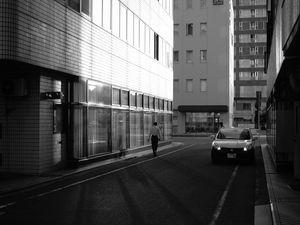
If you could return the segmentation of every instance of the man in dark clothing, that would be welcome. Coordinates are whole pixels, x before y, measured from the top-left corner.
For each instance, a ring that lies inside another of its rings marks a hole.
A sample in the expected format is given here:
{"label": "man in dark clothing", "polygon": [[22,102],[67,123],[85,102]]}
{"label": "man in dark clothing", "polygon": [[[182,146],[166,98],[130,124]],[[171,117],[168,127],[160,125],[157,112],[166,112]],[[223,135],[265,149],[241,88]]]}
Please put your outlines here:
{"label": "man in dark clothing", "polygon": [[158,142],[161,138],[161,133],[159,127],[157,126],[157,122],[154,122],[152,127],[150,131],[148,141],[149,141],[151,137],[151,141],[153,153],[154,156],[158,155],[155,153],[157,152]]}

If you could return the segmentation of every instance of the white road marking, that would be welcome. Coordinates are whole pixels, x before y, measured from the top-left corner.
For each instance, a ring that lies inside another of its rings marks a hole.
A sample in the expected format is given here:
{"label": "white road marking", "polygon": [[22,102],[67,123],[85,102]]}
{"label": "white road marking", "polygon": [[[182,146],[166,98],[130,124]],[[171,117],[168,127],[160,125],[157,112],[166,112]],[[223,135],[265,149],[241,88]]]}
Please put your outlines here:
{"label": "white road marking", "polygon": [[209,225],[215,225],[220,215],[224,205],[226,199],[231,186],[233,181],[235,178],[237,173],[238,167],[239,166],[236,166],[233,171],[229,181],[224,192],[223,192],[222,196],[219,201],[213,215],[213,217]]}
{"label": "white road marking", "polygon": [[130,165],[113,170],[93,177],[76,182],[70,184],[59,188],[57,188],[47,192],[41,193],[37,195],[29,197],[29,199],[32,199],[40,197],[56,192],[72,187],[89,181],[111,174],[121,171],[134,166],[148,162],[164,156],[169,155],[188,148],[196,144],[192,144],[185,147],[172,151],[171,152],[159,155],[159,156],[144,160]]}

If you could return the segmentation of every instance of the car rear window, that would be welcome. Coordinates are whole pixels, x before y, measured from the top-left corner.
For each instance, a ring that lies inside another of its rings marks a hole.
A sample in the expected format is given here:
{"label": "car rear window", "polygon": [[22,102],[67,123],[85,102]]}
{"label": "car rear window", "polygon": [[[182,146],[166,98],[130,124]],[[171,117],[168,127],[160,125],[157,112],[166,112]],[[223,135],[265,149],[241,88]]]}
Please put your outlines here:
{"label": "car rear window", "polygon": [[219,139],[233,139],[244,140],[248,140],[252,137],[250,137],[250,132],[248,130],[236,129],[223,129],[218,132],[217,137]]}

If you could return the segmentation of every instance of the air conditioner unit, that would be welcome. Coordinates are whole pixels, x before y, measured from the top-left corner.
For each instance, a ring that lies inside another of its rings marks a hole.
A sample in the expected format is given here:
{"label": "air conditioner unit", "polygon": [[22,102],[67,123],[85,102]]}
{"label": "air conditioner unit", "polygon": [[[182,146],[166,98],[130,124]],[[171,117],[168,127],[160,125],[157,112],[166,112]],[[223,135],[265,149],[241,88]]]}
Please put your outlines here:
{"label": "air conditioner unit", "polygon": [[1,81],[0,80],[1,87],[0,91],[0,95],[5,96],[26,96],[28,93],[27,83],[25,79],[23,78],[11,78],[9,79],[5,79]]}

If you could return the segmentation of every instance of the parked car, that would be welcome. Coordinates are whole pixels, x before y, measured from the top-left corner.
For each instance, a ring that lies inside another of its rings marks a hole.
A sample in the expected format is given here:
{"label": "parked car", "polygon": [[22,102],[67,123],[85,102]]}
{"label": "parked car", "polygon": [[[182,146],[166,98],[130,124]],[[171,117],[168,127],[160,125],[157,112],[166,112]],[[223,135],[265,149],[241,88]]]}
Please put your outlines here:
{"label": "parked car", "polygon": [[217,163],[221,161],[228,160],[233,160],[246,161],[250,163],[254,162],[255,158],[255,144],[256,138],[254,138],[250,130],[246,128],[221,128],[218,132],[213,138],[211,152],[211,159],[212,163]]}

